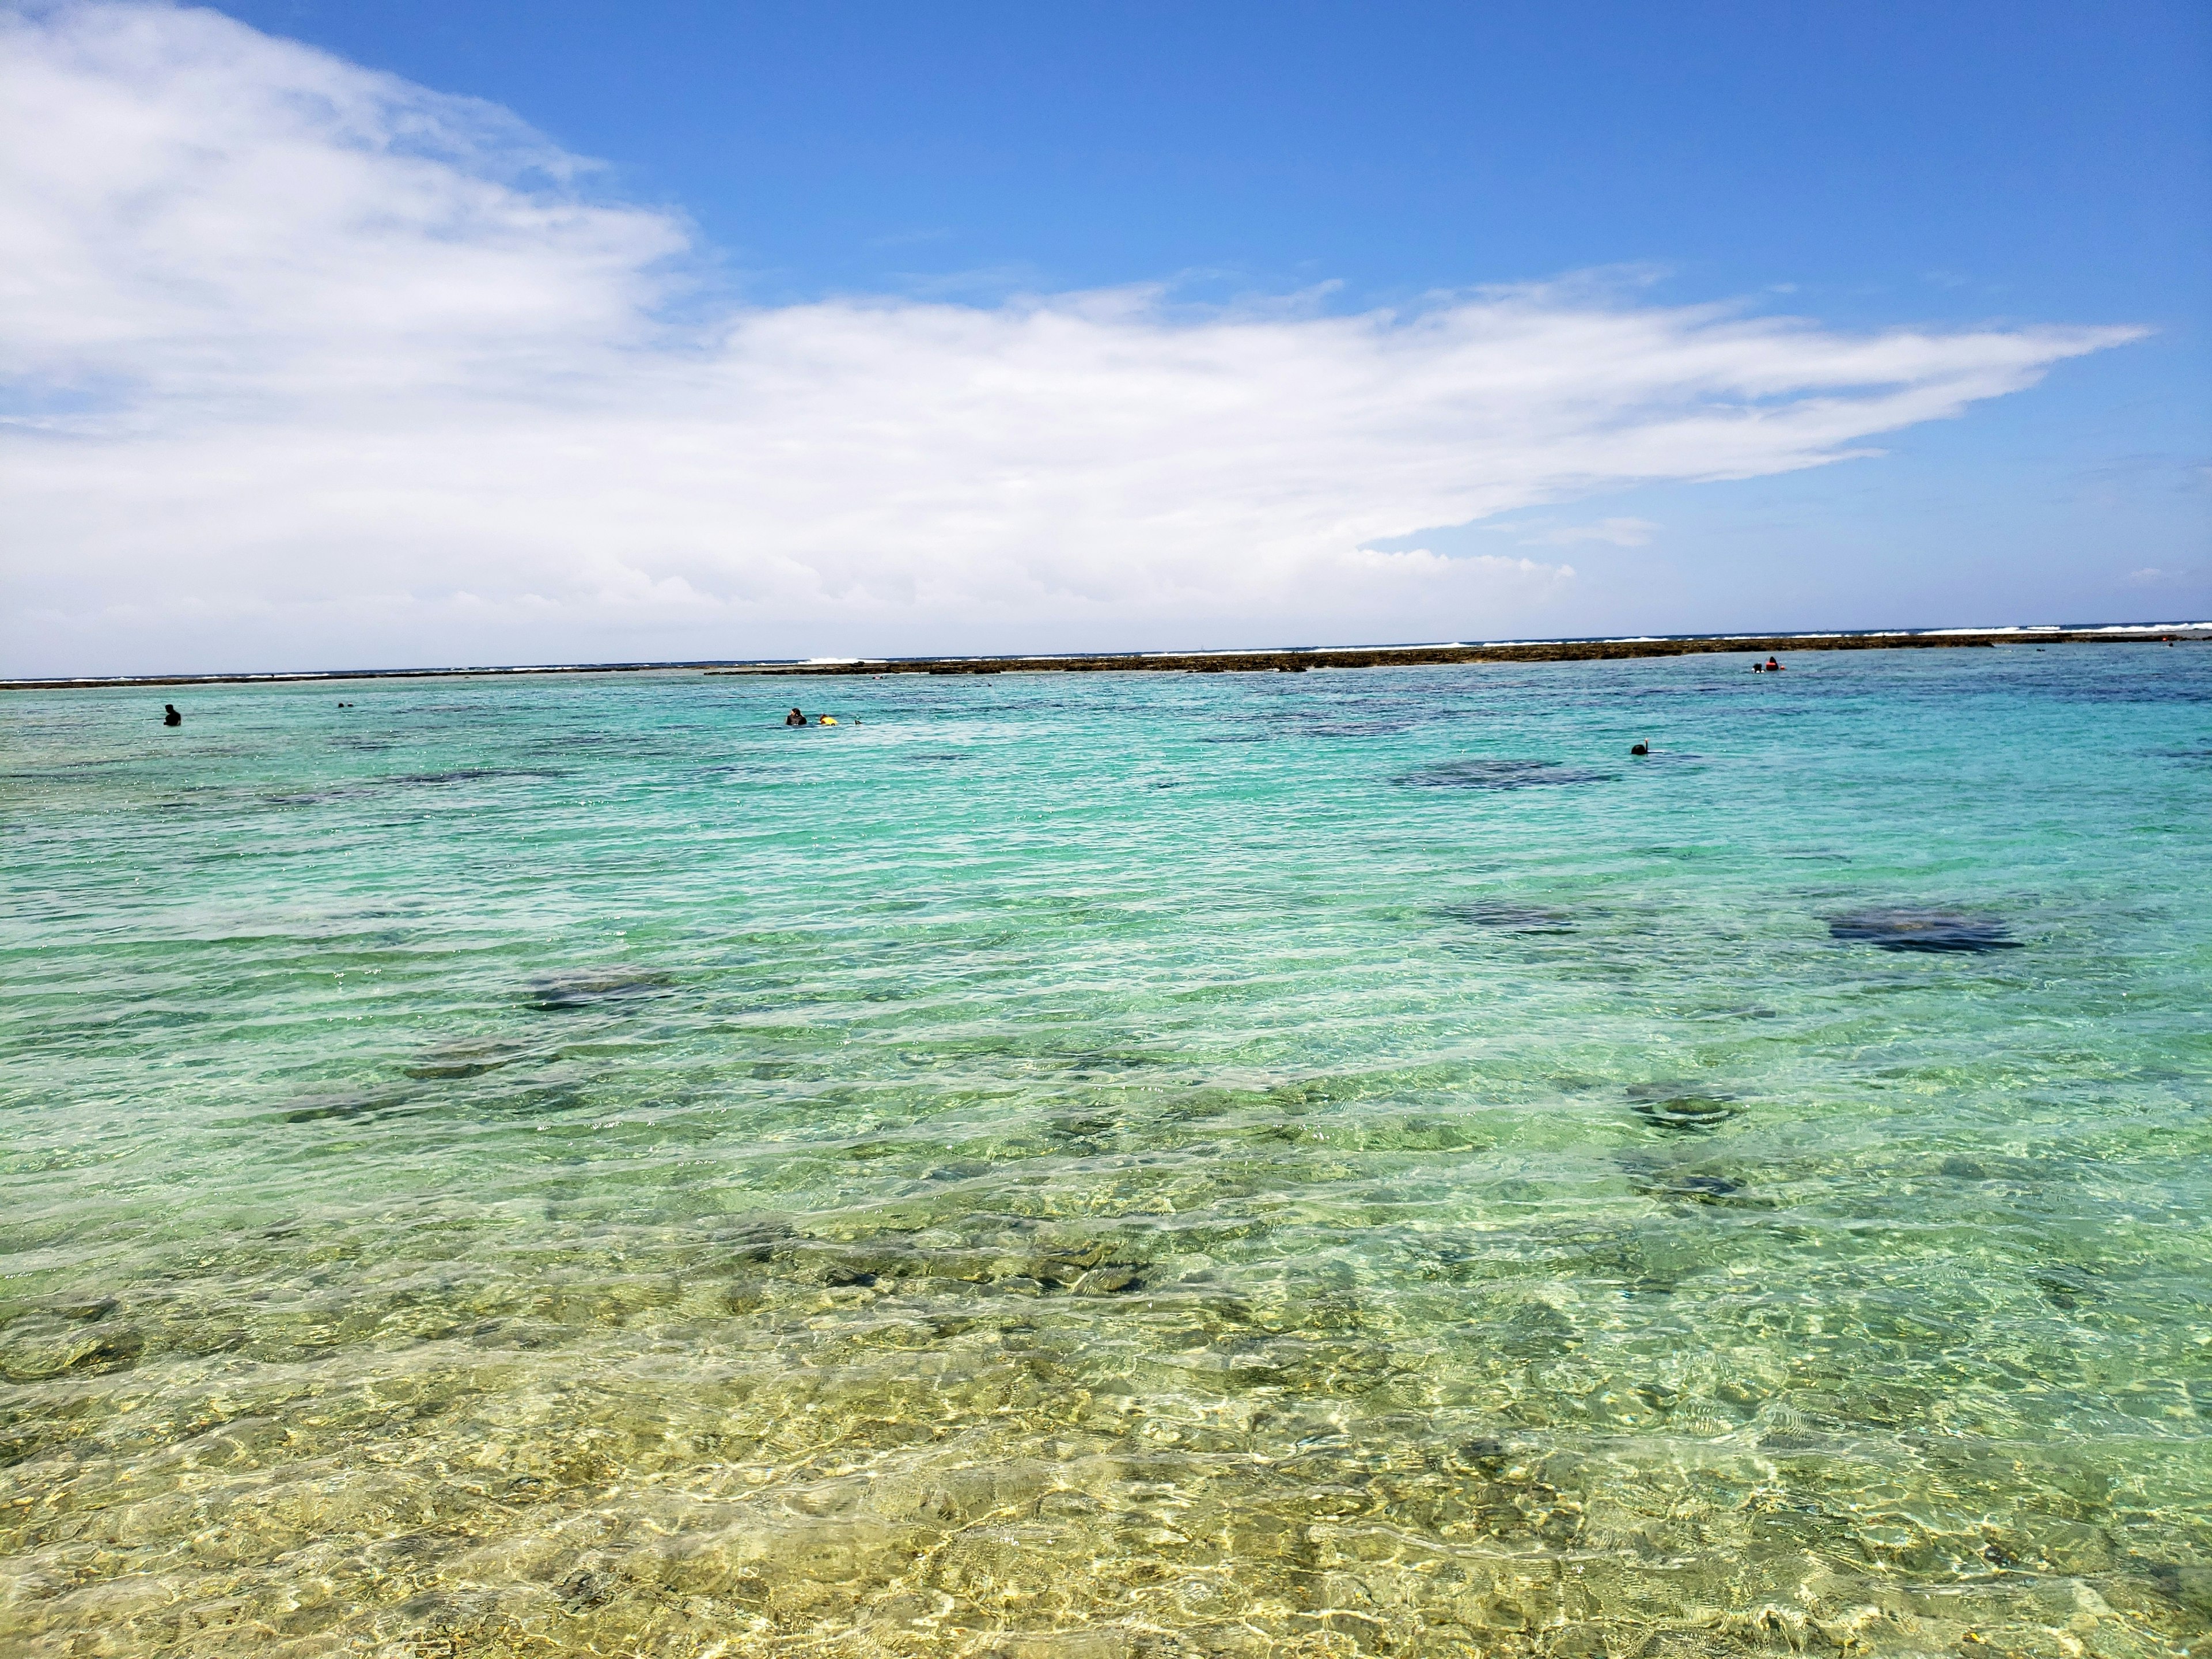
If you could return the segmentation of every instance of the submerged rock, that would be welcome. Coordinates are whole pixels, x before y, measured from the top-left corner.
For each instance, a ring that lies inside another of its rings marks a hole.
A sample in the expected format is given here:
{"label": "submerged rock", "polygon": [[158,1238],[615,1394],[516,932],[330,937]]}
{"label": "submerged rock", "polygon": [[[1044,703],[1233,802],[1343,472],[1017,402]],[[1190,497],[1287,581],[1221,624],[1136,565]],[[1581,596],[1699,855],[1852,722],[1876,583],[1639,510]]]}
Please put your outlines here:
{"label": "submerged rock", "polygon": [[1502,902],[1481,901],[1442,907],[1441,915],[1479,927],[1503,932],[1531,934],[1566,934],[1574,932],[1572,919],[1564,912]]}
{"label": "submerged rock", "polygon": [[350,1091],[298,1097],[275,1109],[271,1115],[283,1122],[292,1123],[350,1120],[404,1107],[409,1103],[409,1097],[404,1093],[374,1091]]}
{"label": "submerged rock", "polygon": [[0,1334],[0,1381],[20,1384],[70,1376],[97,1376],[135,1368],[144,1348],[144,1336],[134,1328],[102,1322],[115,1304],[106,1299],[86,1308],[58,1306],[27,1312],[10,1320]]}
{"label": "submerged rock", "polygon": [[2212,1565],[2159,1561],[2151,1561],[2144,1564],[2150,1579],[2160,1594],[2171,1601],[2212,1620]]}
{"label": "submerged rock", "polygon": [[1504,1440],[1492,1436],[1481,1436],[1462,1443],[1445,1455],[1447,1465],[1458,1470],[1476,1473],[1492,1480],[1501,1477],[1510,1465],[1515,1453]]}
{"label": "submerged rock", "polygon": [[565,775],[557,769],[538,768],[504,769],[499,768],[458,768],[441,771],[401,775],[376,781],[380,783],[419,786],[434,786],[460,782],[471,782],[512,779],[554,779]]}
{"label": "submerged rock", "polygon": [[1082,1295],[1099,1295],[1125,1293],[1143,1288],[1138,1267],[1130,1265],[1108,1264],[1085,1272],[1069,1286],[1075,1293]]}
{"label": "submerged rock", "polygon": [[637,967],[614,965],[605,967],[565,970],[538,975],[528,981],[527,998],[532,1006],[542,1010],[565,1010],[651,994],[667,988],[672,981],[667,974]]}
{"label": "submerged rock", "polygon": [[1581,1338],[1572,1321],[1563,1312],[1543,1301],[1531,1298],[1514,1302],[1489,1314],[1481,1322],[1486,1335],[1496,1341],[1502,1352],[1517,1360],[1539,1361],[1555,1359],[1580,1344]]}
{"label": "submerged rock", "polygon": [[1632,1189],[1644,1196],[1674,1202],[1733,1207],[1770,1208],[1771,1202],[1754,1194],[1742,1178],[1711,1170],[1686,1170],[1624,1161]]}
{"label": "submerged rock", "polygon": [[1722,1175],[1692,1173],[1679,1177],[1668,1184],[1667,1190],[1695,1201],[1715,1202],[1730,1200],[1745,1192],[1747,1184],[1738,1178]]}
{"label": "submerged rock", "polygon": [[898,1287],[947,1289],[958,1284],[1038,1294],[1065,1291],[1087,1296],[1126,1294],[1144,1290],[1145,1261],[1123,1260],[1107,1241],[1040,1245],[1014,1249],[981,1243],[926,1242],[911,1234],[883,1234],[870,1238],[842,1240],[790,1235],[767,1242],[748,1254],[778,1275],[835,1288],[893,1289]]}
{"label": "submerged rock", "polygon": [[1659,1127],[1680,1130],[1700,1130],[1712,1128],[1740,1114],[1741,1108],[1727,1096],[1684,1090],[1678,1085],[1661,1084],[1632,1085],[1628,1091],[1634,1112]]}
{"label": "submerged rock", "polygon": [[529,1057],[534,1051],[522,1044],[480,1038],[437,1044],[419,1052],[403,1067],[409,1077],[424,1079],[451,1079],[474,1077]]}
{"label": "submerged rock", "polygon": [[620,1588],[620,1582],[611,1572],[580,1568],[568,1575],[558,1586],[556,1593],[563,1612],[576,1616],[603,1606],[613,1599]]}
{"label": "submerged rock", "polygon": [[1508,790],[1534,787],[1550,787],[1617,781],[1618,774],[1545,760],[1505,757],[1481,757],[1433,763],[1400,775],[1392,781],[1401,787]]}
{"label": "submerged rock", "polygon": [[2030,1275],[2030,1281],[2047,1302],[2063,1311],[2072,1311],[2087,1301],[2095,1301],[2100,1290],[2094,1270],[2063,1264],[2052,1264]]}
{"label": "submerged rock", "polygon": [[1903,906],[1868,908],[1829,917],[1830,935],[1839,940],[1871,943],[1877,948],[1894,951],[1942,952],[1977,952],[2021,947],[2000,920],[1946,909]]}

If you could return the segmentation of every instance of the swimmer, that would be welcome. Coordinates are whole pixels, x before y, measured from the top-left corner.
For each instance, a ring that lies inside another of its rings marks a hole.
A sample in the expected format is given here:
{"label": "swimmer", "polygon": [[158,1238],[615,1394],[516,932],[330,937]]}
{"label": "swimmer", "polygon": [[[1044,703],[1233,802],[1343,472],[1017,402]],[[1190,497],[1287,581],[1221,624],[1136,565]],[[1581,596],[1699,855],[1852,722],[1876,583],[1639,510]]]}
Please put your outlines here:
{"label": "swimmer", "polygon": [[1648,756],[1650,751],[1648,743],[1639,742],[1632,746],[1630,752],[1632,756],[1639,757]]}
{"label": "swimmer", "polygon": [[834,716],[823,715],[819,718],[817,723],[820,726],[836,726],[839,722]]}
{"label": "swimmer", "polygon": [[1765,672],[1783,672],[1783,665],[1778,663],[1775,657],[1770,655],[1764,665]]}
{"label": "swimmer", "polygon": [[164,726],[171,727],[181,726],[183,718],[173,704],[165,704]]}
{"label": "swimmer", "polygon": [[1752,672],[1763,672],[1764,665],[1755,660],[1752,666]]}
{"label": "swimmer", "polygon": [[800,709],[795,707],[789,710],[783,722],[786,726],[802,726],[807,724],[806,719]]}

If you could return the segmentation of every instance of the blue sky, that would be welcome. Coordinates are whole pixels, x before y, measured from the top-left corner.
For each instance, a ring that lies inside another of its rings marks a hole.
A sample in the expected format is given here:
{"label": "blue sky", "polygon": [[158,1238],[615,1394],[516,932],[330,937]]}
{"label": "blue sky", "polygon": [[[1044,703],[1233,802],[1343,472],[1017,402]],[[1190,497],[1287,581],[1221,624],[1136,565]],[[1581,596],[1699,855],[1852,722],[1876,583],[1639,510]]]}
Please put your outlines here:
{"label": "blue sky", "polygon": [[938,283],[969,296],[1018,285],[1061,290],[1184,276],[1199,293],[1268,292],[1339,280],[1362,301],[1622,264],[1656,264],[1697,297],[1795,286],[1794,302],[1840,323],[2013,316],[2203,325],[2212,257],[2212,22],[2200,5],[1972,4],[1079,5],[333,3],[283,0],[227,8],[237,17],[440,88],[503,103],[570,149],[611,161],[625,191],[682,209],[760,298]]}
{"label": "blue sky", "polygon": [[[1864,459],[1677,458],[1656,465],[1549,459],[1541,487],[1431,491],[1467,520],[1427,520],[1444,506],[1360,495],[1300,522],[1389,556],[1401,597],[1341,624],[1370,638],[2176,617],[2212,614],[2212,15],[2198,5],[1073,5],[343,4],[278,0],[225,8],[242,25],[436,93],[489,100],[587,167],[561,186],[433,144],[460,172],[655,219],[626,257],[666,285],[638,307],[656,323],[816,317],[823,303],[957,307],[994,319],[1042,297],[1149,287],[1143,339],[1169,352],[1194,319],[1410,315],[1487,288],[1540,284],[1550,306],[1800,318],[1830,338],[2119,327],[2142,337],[2053,349],[2030,373],[1813,446]],[[501,588],[489,572],[443,594],[418,570],[352,590],[269,561],[225,563],[161,627],[100,617],[89,589],[32,581],[40,640],[8,640],[11,658],[82,659],[96,637],[202,659],[267,655],[266,629],[293,605],[295,649],[520,655],[765,653],[1230,644],[1315,635],[1340,610],[1298,611],[1299,551],[1248,591],[1176,603],[1178,574],[1212,556],[1195,539],[1116,588],[1104,546],[1071,575],[1018,549],[1055,537],[1048,517],[1006,531],[1008,562],[973,577],[1037,602],[963,605],[939,545],[865,568],[849,551],[805,552],[805,592],[718,579],[699,553],[635,554],[620,576]],[[818,546],[830,484],[772,521],[734,517],[732,547]],[[279,532],[307,568],[357,569],[378,556],[305,515]],[[89,357],[23,381],[51,400],[156,374]],[[1125,534],[1148,544],[1200,511],[1200,475],[1166,483]],[[1016,465],[982,440],[933,465],[1030,480],[1081,463],[1028,454]],[[1282,473],[1325,494],[1333,428],[1283,441]],[[1736,390],[1738,412],[1820,398],[1818,368],[1802,364],[1769,390]],[[1063,481],[1073,510],[1110,518],[1121,470]],[[1231,562],[1237,524],[1273,522],[1248,490],[1209,520]],[[243,426],[234,441],[242,475],[281,462]],[[170,30],[155,56],[248,49]],[[97,72],[149,97],[146,53]],[[1313,382],[1364,397],[1367,368]],[[105,533],[56,509],[58,539]]]}

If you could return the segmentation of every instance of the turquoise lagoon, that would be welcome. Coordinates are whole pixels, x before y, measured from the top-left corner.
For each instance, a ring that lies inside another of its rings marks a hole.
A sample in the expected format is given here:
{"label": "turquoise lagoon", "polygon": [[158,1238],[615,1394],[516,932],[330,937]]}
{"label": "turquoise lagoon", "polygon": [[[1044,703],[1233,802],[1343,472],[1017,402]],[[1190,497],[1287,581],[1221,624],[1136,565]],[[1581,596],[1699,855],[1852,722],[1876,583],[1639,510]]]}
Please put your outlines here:
{"label": "turquoise lagoon", "polygon": [[[4,1136],[0,1149],[0,1647],[6,1655],[1700,1655],[1761,1651],[2127,1656],[2212,1653],[2212,649],[2147,646],[1808,653],[1774,677],[1736,657],[1333,673],[766,679],[684,673],[10,694],[6,705]],[[846,723],[785,730],[791,702]]]}

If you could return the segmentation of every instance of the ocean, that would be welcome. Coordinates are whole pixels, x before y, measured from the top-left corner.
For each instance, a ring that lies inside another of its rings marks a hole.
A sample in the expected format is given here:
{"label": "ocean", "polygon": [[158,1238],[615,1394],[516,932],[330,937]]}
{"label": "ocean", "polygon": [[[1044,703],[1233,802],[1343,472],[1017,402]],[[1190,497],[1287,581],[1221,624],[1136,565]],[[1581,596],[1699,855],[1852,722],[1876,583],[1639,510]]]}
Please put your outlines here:
{"label": "ocean", "polygon": [[9,693],[5,704],[0,1198],[0,1653],[13,1655],[988,1655],[1016,1659],[1382,1654],[2184,1656],[2212,1640],[2212,649],[2022,647],[1802,653],[1770,676],[1741,655],[1352,672],[777,678],[685,672]]}

